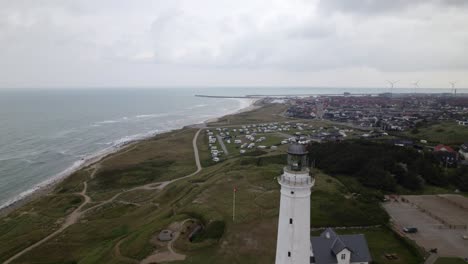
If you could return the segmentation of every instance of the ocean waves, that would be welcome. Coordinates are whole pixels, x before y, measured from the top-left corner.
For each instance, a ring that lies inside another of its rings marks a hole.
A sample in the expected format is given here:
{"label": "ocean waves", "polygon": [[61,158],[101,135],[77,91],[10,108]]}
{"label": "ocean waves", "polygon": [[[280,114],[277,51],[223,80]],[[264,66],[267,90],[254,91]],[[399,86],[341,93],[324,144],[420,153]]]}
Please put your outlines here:
{"label": "ocean waves", "polygon": [[[249,101],[241,100],[196,98],[190,95],[180,98],[171,94],[154,96],[154,101],[143,93],[141,97],[141,104],[135,105],[130,101],[113,98],[107,100],[115,100],[115,108],[103,110],[100,105],[81,106],[81,111],[66,108],[62,109],[50,109],[49,115],[37,117],[33,123],[26,120],[13,120],[12,125],[20,124],[24,127],[10,127],[9,131],[17,129],[14,140],[3,139],[8,143],[0,148],[0,208],[10,205],[40,189],[54,184],[83,166],[93,162],[110,153],[117,151],[129,143],[148,138],[160,133],[180,128],[187,125],[200,122],[234,112],[249,105]],[[73,102],[73,96],[62,100]],[[35,118],[33,114],[36,109],[31,109],[31,118]],[[41,122],[36,121],[41,118]]]}

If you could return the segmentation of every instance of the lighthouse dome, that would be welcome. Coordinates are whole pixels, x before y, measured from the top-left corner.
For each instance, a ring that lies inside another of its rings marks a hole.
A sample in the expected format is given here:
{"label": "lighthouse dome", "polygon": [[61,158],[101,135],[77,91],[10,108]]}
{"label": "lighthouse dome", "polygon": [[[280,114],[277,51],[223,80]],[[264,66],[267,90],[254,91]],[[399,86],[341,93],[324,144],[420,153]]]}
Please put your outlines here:
{"label": "lighthouse dome", "polygon": [[288,148],[288,154],[295,155],[304,155],[308,154],[308,151],[307,151],[305,146],[300,144],[294,143],[296,144],[291,144]]}

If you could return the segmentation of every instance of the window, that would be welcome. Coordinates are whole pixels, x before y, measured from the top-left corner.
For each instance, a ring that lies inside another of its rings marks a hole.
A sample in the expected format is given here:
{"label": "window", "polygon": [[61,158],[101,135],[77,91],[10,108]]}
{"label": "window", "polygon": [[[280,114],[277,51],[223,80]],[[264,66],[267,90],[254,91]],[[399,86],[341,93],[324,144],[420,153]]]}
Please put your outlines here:
{"label": "window", "polygon": [[341,259],[344,260],[346,259],[346,254],[341,254]]}
{"label": "window", "polygon": [[289,220],[290,225],[291,224],[293,223],[293,219],[291,217]]}
{"label": "window", "polygon": [[291,257],[291,253],[292,252],[288,251],[288,257]]}
{"label": "window", "polygon": [[292,196],[294,193],[294,191],[291,191]]}

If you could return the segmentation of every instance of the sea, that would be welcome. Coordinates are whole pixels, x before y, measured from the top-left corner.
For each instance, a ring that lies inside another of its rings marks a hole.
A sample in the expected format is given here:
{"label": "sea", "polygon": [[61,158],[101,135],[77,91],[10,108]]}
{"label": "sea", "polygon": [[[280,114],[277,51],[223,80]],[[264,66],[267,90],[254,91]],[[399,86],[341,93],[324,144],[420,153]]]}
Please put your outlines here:
{"label": "sea", "polygon": [[[261,87],[238,88],[234,87],[187,88],[178,87],[174,88],[62,88],[46,89],[42,88],[0,89],[0,208],[5,207],[58,179],[66,176],[94,157],[114,151],[127,143],[203,121],[235,112],[250,105],[252,101],[244,99],[210,98],[196,97],[195,94],[226,96],[304,94],[324,94],[350,92],[355,93],[366,93],[389,92],[388,89],[329,88]],[[425,92],[449,92],[449,89],[426,89]],[[413,92],[413,89],[394,89],[394,92]]]}

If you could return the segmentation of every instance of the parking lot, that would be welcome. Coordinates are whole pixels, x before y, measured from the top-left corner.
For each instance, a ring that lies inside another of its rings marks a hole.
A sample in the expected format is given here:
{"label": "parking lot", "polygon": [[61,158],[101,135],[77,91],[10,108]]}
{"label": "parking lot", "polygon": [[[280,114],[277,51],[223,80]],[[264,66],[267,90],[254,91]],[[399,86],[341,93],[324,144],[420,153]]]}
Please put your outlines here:
{"label": "parking lot", "polygon": [[[468,235],[468,230],[461,226],[468,224],[468,210],[451,202],[454,200],[464,204],[467,199],[461,196],[452,197],[448,200],[443,197],[438,197],[435,195],[422,195],[420,196],[402,196],[384,203],[383,206],[387,211],[391,217],[396,229],[400,232],[408,237],[427,250],[437,248],[439,255],[444,256],[449,256],[468,257],[468,240],[463,239],[463,235]],[[419,232],[412,234],[406,234],[401,231],[405,227],[416,227]]]}

